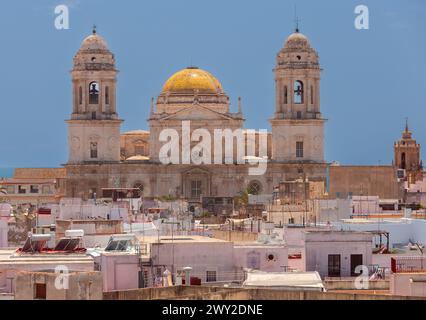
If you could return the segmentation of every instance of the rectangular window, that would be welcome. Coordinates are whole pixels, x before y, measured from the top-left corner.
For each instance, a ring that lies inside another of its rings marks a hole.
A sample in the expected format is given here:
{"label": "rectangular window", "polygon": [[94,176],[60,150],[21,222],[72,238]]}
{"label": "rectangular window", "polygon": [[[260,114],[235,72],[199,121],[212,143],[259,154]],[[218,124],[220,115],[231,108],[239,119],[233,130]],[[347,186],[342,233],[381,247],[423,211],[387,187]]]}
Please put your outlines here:
{"label": "rectangular window", "polygon": [[191,197],[194,198],[199,198],[201,195],[201,181],[191,181]]}
{"label": "rectangular window", "polygon": [[34,299],[39,300],[46,300],[46,295],[47,297],[46,290],[46,284],[44,283],[35,283],[34,292]]}
{"label": "rectangular window", "polygon": [[31,185],[30,188],[30,193],[35,194],[39,193],[39,186],[37,185]]}
{"label": "rectangular window", "polygon": [[106,87],[105,90],[105,104],[108,105],[110,104],[109,91],[109,87]]}
{"label": "rectangular window", "polygon": [[296,142],[296,157],[299,158],[303,158],[304,156],[304,147],[303,142]]}
{"label": "rectangular window", "polygon": [[216,271],[207,271],[206,274],[206,282],[216,282],[217,280],[217,275]]}
{"label": "rectangular window", "polygon": [[26,190],[27,191],[25,187],[20,185],[19,187],[18,185],[18,193],[21,194],[26,194]]}
{"label": "rectangular window", "polygon": [[339,254],[330,254],[332,255],[328,255],[328,276],[331,277],[340,277],[341,275],[341,255]]}
{"label": "rectangular window", "polygon": [[288,93],[287,86],[285,86],[284,89],[284,104],[288,104]]}
{"label": "rectangular window", "polygon": [[90,156],[92,159],[96,159],[98,156],[98,146],[97,142],[91,142],[90,145]]}

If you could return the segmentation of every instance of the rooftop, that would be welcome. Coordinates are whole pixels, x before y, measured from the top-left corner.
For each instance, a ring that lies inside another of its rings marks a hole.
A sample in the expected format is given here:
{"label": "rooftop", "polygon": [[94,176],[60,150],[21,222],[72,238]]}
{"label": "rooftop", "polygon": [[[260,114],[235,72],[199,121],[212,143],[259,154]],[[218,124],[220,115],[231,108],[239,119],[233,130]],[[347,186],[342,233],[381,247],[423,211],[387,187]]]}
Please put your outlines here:
{"label": "rooftop", "polygon": [[[229,241],[214,238],[199,236],[177,236],[173,237],[169,236],[165,237],[166,236],[161,236],[160,238],[160,242],[163,243],[229,243]],[[158,237],[156,236],[138,236],[138,240],[144,243],[158,243]]]}

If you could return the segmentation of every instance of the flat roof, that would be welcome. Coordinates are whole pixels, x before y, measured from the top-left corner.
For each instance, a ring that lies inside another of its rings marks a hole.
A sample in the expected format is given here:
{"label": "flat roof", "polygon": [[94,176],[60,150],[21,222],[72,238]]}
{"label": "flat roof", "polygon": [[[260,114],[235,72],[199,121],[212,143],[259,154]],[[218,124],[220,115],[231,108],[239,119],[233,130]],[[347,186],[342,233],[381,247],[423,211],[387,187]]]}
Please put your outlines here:
{"label": "flat roof", "polygon": [[49,254],[37,253],[33,254],[29,253],[19,254],[21,255],[16,254],[16,250],[0,250],[0,265],[8,265],[12,264],[14,265],[18,264],[22,265],[29,264],[37,264],[60,263],[64,263],[68,264],[77,263],[91,263],[94,261],[92,257],[87,254],[76,253],[64,254],[61,253],[57,254]]}
{"label": "flat roof", "polygon": [[[161,243],[232,243],[229,241],[214,238],[206,237],[196,235],[194,236],[160,236],[160,239],[159,237]],[[158,243],[158,237],[156,236],[148,236],[138,235],[137,237],[140,242],[147,243]]]}
{"label": "flat roof", "polygon": [[316,272],[277,272],[273,273],[257,271],[247,273],[247,280],[243,282],[243,286],[248,287],[299,287],[324,288],[320,275]]}

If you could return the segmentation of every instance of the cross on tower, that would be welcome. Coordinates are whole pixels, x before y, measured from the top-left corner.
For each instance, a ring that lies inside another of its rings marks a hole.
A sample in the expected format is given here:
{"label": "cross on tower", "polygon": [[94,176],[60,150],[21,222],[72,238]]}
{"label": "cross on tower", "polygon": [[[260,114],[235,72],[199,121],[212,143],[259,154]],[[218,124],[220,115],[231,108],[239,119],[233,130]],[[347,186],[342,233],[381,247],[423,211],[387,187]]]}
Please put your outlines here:
{"label": "cross on tower", "polygon": [[295,4],[295,21],[294,19],[295,25],[295,32],[297,32],[298,34],[299,30],[299,23],[301,22],[301,18],[300,20],[297,14],[297,7]]}

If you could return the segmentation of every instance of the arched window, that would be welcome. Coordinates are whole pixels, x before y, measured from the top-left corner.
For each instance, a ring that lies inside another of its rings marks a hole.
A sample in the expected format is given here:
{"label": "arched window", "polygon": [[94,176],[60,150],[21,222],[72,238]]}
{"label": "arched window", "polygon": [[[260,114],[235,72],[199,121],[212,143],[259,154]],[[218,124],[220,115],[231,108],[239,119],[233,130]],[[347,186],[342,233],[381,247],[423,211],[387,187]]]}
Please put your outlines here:
{"label": "arched window", "polygon": [[90,145],[90,156],[92,159],[96,159],[98,156],[98,143],[96,142],[91,142]]}
{"label": "arched window", "polygon": [[288,89],[286,85],[284,88],[284,104],[288,104]]}
{"label": "arched window", "polygon": [[302,81],[298,80],[294,82],[294,103],[297,104],[303,104],[304,102],[304,86]]}
{"label": "arched window", "polygon": [[106,88],[105,86],[105,104],[108,105],[110,104],[109,89],[108,85]]}
{"label": "arched window", "polygon": [[313,86],[311,86],[310,89],[311,103],[313,106],[314,102],[314,93]]}
{"label": "arched window", "polygon": [[99,84],[96,82],[91,82],[89,86],[89,104],[99,104]]}
{"label": "arched window", "polygon": [[406,169],[406,155],[407,154],[403,153],[401,155],[401,169]]}
{"label": "arched window", "polygon": [[303,141],[297,141],[296,144],[296,158],[303,158],[304,156],[304,145]]}
{"label": "arched window", "polygon": [[251,181],[248,186],[247,191],[249,194],[253,195],[257,195],[261,194],[262,190],[262,185],[257,181]]}
{"label": "arched window", "polygon": [[78,94],[79,98],[79,105],[82,105],[83,101],[82,92],[82,88],[80,85]]}

